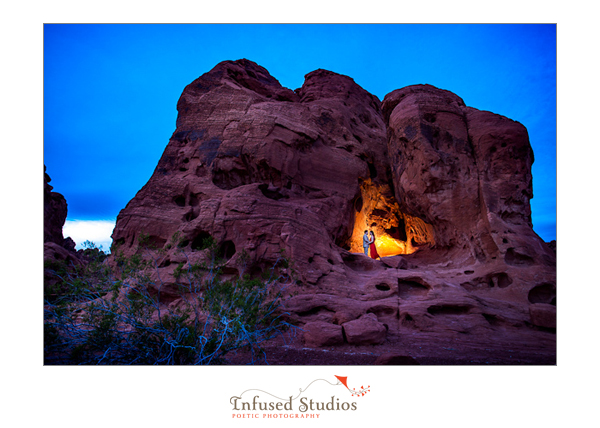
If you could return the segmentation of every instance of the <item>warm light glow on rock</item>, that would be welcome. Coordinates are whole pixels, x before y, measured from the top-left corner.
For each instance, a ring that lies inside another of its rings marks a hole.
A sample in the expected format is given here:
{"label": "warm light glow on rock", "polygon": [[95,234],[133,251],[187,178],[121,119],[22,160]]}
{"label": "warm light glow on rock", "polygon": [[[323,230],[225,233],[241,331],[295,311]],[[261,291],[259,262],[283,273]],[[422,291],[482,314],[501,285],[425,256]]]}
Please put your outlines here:
{"label": "warm light glow on rock", "polygon": [[377,250],[378,254],[383,257],[391,256],[401,254],[409,254],[415,251],[413,248],[407,248],[411,245],[409,243],[395,239],[386,234],[385,234],[376,239],[375,243]]}
{"label": "warm light glow on rock", "polygon": [[363,243],[364,230],[373,231],[375,235],[375,246],[380,257],[385,257],[403,254],[411,254],[418,250],[418,246],[434,244],[433,233],[433,227],[418,218],[402,213],[388,185],[377,185],[368,180],[361,185],[361,197],[355,202],[355,218],[353,232],[349,243],[351,252],[364,254]]}

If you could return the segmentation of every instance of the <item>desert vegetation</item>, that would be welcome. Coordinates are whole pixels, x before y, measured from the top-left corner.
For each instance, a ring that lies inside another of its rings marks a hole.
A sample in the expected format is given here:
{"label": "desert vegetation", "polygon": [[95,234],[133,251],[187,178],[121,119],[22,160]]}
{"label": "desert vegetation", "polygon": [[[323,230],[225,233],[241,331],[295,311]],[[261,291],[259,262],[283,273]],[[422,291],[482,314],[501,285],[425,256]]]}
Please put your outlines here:
{"label": "desert vegetation", "polygon": [[[147,235],[141,234],[138,240],[139,252],[127,258],[115,247],[110,258],[92,243],[86,243],[82,262],[53,261],[45,263],[44,322],[44,364],[202,365],[223,364],[228,353],[242,349],[250,351],[251,362],[266,362],[266,357],[260,343],[285,333],[293,334],[296,328],[286,320],[286,314],[281,309],[281,298],[292,278],[287,260],[283,255],[257,279],[246,274],[247,257],[242,253],[239,258],[239,274],[236,278],[222,279],[222,260],[216,243],[210,236],[203,241],[201,250],[206,252],[206,263],[191,263],[182,248],[178,249],[188,261],[178,265],[173,274],[177,279],[177,296],[173,299],[172,290],[168,300],[161,296],[162,283],[157,262],[161,249],[152,248],[147,241]],[[179,238],[176,234],[167,245],[177,248]]]}

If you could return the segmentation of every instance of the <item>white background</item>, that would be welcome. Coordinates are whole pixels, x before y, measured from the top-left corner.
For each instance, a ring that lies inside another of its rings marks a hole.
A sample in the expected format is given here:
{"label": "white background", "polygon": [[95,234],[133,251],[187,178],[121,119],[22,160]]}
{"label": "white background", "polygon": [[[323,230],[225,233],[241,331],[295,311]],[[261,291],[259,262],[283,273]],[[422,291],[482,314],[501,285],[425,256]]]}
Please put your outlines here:
{"label": "white background", "polygon": [[[598,114],[597,14],[587,2],[573,1],[558,9],[557,2],[512,0],[501,2],[462,1],[392,2],[335,2],[319,1],[287,2],[235,1],[221,2],[136,2],[111,0],[102,2],[60,1],[3,3],[0,26],[3,63],[1,68],[2,102],[2,258],[1,362],[3,399],[0,420],[5,427],[109,427],[234,426],[282,426],[306,424],[360,426],[390,425],[408,427],[538,427],[592,426],[597,424],[598,342],[597,318],[598,280],[593,269],[597,264],[597,214]],[[295,22],[558,23],[558,297],[558,365],[554,367],[326,367],[44,367],[42,352],[42,308],[43,40],[43,24],[67,22]],[[372,392],[360,398],[358,411],[326,413],[318,420],[231,420],[230,397],[252,387],[288,396],[317,378],[334,380],[333,375],[347,376],[350,385],[369,384]]]}

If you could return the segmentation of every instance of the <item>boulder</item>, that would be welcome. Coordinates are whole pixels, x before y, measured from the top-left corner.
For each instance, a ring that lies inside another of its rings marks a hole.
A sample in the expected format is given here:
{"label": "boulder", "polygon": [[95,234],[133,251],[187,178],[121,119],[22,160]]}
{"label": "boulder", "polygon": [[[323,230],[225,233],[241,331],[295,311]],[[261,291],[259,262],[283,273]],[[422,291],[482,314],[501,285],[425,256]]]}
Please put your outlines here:
{"label": "boulder", "polygon": [[556,328],[556,306],[550,304],[540,303],[536,303],[529,306],[529,312],[531,319],[531,323],[536,326],[553,329]]}
{"label": "boulder", "polygon": [[304,340],[306,346],[315,348],[320,347],[330,346],[343,344],[344,340],[341,326],[324,322],[317,321],[308,323],[303,327],[304,333]]}
{"label": "boulder", "polygon": [[373,345],[383,343],[387,334],[387,330],[383,324],[379,322],[374,314],[368,313],[353,321],[347,322],[342,325],[348,343],[352,345]]}
{"label": "boulder", "polygon": [[382,257],[381,260],[386,266],[397,269],[402,269],[404,270],[409,268],[408,261],[407,263],[406,259],[401,256],[397,255],[397,256],[386,257]]}

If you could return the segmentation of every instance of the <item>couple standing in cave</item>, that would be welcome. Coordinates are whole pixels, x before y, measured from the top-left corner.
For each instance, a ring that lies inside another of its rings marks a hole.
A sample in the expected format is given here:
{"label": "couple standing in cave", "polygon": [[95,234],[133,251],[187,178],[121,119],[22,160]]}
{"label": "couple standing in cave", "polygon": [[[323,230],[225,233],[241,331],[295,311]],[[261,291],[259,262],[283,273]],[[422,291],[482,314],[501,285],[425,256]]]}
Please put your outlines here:
{"label": "couple standing in cave", "polygon": [[365,230],[363,237],[363,246],[365,255],[369,256],[369,249],[370,251],[370,258],[375,259],[380,258],[375,245],[375,236],[373,231],[369,231]]}

